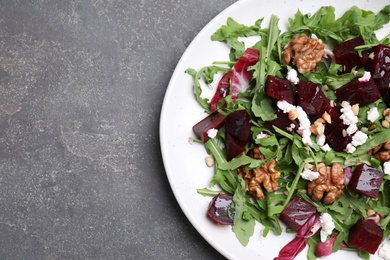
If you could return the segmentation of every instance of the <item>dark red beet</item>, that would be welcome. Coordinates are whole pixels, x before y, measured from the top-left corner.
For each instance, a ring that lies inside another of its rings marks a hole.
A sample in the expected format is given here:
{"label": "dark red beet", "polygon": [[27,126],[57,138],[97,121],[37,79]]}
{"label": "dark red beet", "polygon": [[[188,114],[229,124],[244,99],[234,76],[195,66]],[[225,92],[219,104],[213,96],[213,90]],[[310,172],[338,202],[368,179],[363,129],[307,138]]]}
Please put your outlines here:
{"label": "dark red beet", "polygon": [[314,115],[319,114],[324,101],[328,99],[325,96],[325,95],[320,87],[312,83],[308,82],[300,81],[298,84],[297,88],[298,100],[298,105],[302,107],[305,112],[309,115]]}
{"label": "dark red beet", "polygon": [[385,73],[390,71],[390,47],[387,46],[382,44],[380,44],[372,48],[372,59],[369,59],[367,64],[366,69],[371,72],[371,76],[375,79],[377,79],[383,77]]}
{"label": "dark red beet", "polygon": [[278,111],[277,114],[277,118],[273,120],[265,122],[264,126],[269,129],[273,129],[273,126],[277,127],[284,131],[288,132],[292,132],[298,129],[299,125],[299,124],[298,120],[290,120],[287,113],[283,113],[283,111]]}
{"label": "dark red beet", "polygon": [[197,137],[201,139],[204,143],[205,142],[209,139],[207,132],[209,130],[213,128],[218,129],[224,124],[225,120],[225,116],[217,112],[213,112],[215,113],[210,114],[193,126],[193,130]]}
{"label": "dark red beet", "polygon": [[237,110],[227,115],[225,122],[226,132],[232,136],[232,137],[236,138],[239,143],[243,145],[246,145],[251,136],[251,120],[249,115],[247,111],[245,110]]}
{"label": "dark red beet", "polygon": [[351,81],[335,91],[335,93],[339,102],[348,101],[351,105],[356,104],[363,106],[374,102],[381,98],[381,95],[375,83],[371,77],[368,82],[363,81],[359,81],[359,78],[356,78]]}
{"label": "dark red beet", "polygon": [[355,46],[364,45],[364,40],[360,37],[356,38],[352,39],[336,45],[335,46],[333,51],[335,59],[335,64],[341,64],[343,67],[342,73],[351,72],[352,68],[356,67],[356,70],[365,66],[368,60],[368,51],[362,51],[362,57],[359,56],[358,52],[354,50]]}
{"label": "dark red beet", "polygon": [[295,103],[294,102],[294,95],[293,90],[291,84],[288,80],[280,78],[275,76],[269,75],[266,80],[265,85],[265,89],[268,96],[277,99],[278,101],[282,101],[284,100],[291,104]]}
{"label": "dark red beet", "polygon": [[355,224],[355,225],[351,227],[349,234],[349,241],[350,245],[357,248],[365,251],[371,254],[375,254],[383,238],[383,230],[377,225],[371,222],[361,219]]}
{"label": "dark red beet", "polygon": [[316,207],[312,205],[305,200],[301,197],[297,196],[292,199],[281,213],[279,217],[281,221],[287,225],[287,227],[296,231],[312,216],[317,213],[316,212]]}
{"label": "dark red beet", "polygon": [[249,115],[246,110],[238,110],[231,113],[227,116],[225,121],[226,135],[226,143],[227,157],[228,161],[241,154],[245,152],[245,148],[244,148],[251,136],[251,120]]}
{"label": "dark red beet", "polygon": [[325,127],[325,135],[329,134],[342,120],[340,118],[341,113],[339,108],[336,105],[332,106],[330,101],[329,100],[325,100],[322,105],[320,115],[322,116],[325,112],[329,114],[331,118],[331,124],[327,123]]}
{"label": "dark red beet", "polygon": [[226,134],[226,144],[227,160],[229,161],[241,154],[245,154],[245,149],[243,145],[235,138],[231,135],[230,134]]}
{"label": "dark red beet", "polygon": [[232,218],[233,214],[231,206],[233,201],[232,196],[221,193],[220,193],[214,197],[209,206],[208,212],[207,213],[210,218],[218,224],[221,225],[231,225],[233,224],[233,220]]}
{"label": "dark red beet", "polygon": [[384,177],[384,173],[372,167],[365,164],[357,165],[353,172],[352,176],[348,185],[348,188],[357,192],[363,195],[371,198],[376,199],[378,195],[380,187]]}
{"label": "dark red beet", "polygon": [[351,137],[349,136],[344,137],[343,135],[343,131],[346,127],[342,121],[341,120],[326,136],[327,141],[332,148],[336,151],[338,152],[342,152],[346,148],[347,144],[351,142]]}
{"label": "dark red beet", "polygon": [[390,71],[389,71],[385,73],[383,77],[375,79],[374,80],[374,81],[377,86],[380,93],[382,97],[388,96],[390,93],[389,87],[390,85]]}

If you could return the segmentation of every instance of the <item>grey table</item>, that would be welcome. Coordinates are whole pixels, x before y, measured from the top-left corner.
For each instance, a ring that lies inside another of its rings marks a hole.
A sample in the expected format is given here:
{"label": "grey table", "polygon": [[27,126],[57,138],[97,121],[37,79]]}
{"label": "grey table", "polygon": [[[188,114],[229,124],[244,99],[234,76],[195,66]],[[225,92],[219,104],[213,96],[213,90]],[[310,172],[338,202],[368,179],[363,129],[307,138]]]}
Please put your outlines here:
{"label": "grey table", "polygon": [[74,0],[68,1],[56,0],[0,0],[0,259],[223,259],[221,255],[208,245],[190,224],[176,202],[166,177],[159,146],[159,116],[164,95],[172,73],[179,59],[193,38],[214,16],[235,1],[231,0],[194,1],[180,0]]}

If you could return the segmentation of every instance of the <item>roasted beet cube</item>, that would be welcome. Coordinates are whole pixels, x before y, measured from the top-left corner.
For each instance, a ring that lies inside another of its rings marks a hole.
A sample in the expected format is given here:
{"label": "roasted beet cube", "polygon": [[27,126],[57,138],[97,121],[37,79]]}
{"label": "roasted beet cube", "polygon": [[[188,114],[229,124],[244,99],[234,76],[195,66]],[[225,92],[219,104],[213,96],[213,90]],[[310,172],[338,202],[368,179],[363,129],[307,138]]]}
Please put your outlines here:
{"label": "roasted beet cube", "polygon": [[237,142],[244,146],[245,146],[251,136],[251,120],[249,115],[247,111],[245,110],[238,110],[231,113],[226,117],[225,124],[226,132],[236,139],[237,139]]}
{"label": "roasted beet cube", "polygon": [[384,173],[366,164],[361,164],[357,166],[353,172],[352,176],[348,185],[348,188],[357,192],[362,195],[376,199],[378,195],[380,186],[381,186],[384,177]]}
{"label": "roasted beet cube", "polygon": [[350,245],[357,248],[365,251],[371,254],[375,254],[383,238],[383,234],[384,232],[378,225],[366,220],[360,219],[355,225],[351,227],[349,234],[349,241]]}
{"label": "roasted beet cube", "polygon": [[280,220],[287,225],[287,227],[296,231],[311,217],[315,214],[316,214],[316,207],[312,205],[305,200],[301,197],[300,196],[296,196],[290,201],[280,215]]}
{"label": "roasted beet cube", "polygon": [[351,142],[351,138],[350,136],[346,136],[346,138],[343,134],[343,131],[346,127],[342,121],[340,121],[326,136],[326,138],[329,144],[334,150],[338,152],[342,152],[346,148],[347,144]]}
{"label": "roasted beet cube", "polygon": [[244,144],[243,146],[239,140],[238,142],[238,139],[227,133],[226,136],[225,145],[226,143],[227,160],[229,161],[241,154],[244,154],[245,152]]}
{"label": "roasted beet cube", "polygon": [[325,113],[327,113],[330,117],[330,123],[328,122],[326,123],[325,128],[325,135],[329,134],[341,121],[340,117],[341,113],[339,108],[335,105],[331,104],[330,100],[326,99],[325,99],[319,113],[316,115],[312,115],[311,117],[311,121],[313,122],[317,120],[318,118],[322,118]]}
{"label": "roasted beet cube", "polygon": [[384,75],[384,76],[380,78],[374,79],[375,84],[376,84],[379,91],[382,97],[388,96],[390,93],[389,89],[390,83],[390,71],[387,71]]}
{"label": "roasted beet cube", "polygon": [[294,102],[294,95],[293,90],[291,84],[288,80],[274,76],[270,75],[268,75],[265,84],[265,89],[268,96],[277,99],[278,101],[282,101],[284,100],[291,104],[295,103]]}
{"label": "roasted beet cube", "polygon": [[288,132],[292,132],[298,129],[299,125],[299,121],[297,120],[291,120],[288,118],[288,114],[283,112],[284,111],[279,111],[277,112],[277,116],[274,120],[268,121],[265,122],[264,126],[269,129],[273,129],[273,126],[277,127],[284,131]]}
{"label": "roasted beet cube", "polygon": [[320,87],[312,83],[308,82],[300,81],[298,84],[297,90],[298,98],[298,105],[302,107],[305,112],[309,115],[314,115],[319,114],[324,101],[328,99],[325,96],[325,95]]}
{"label": "roasted beet cube", "polygon": [[356,78],[351,81],[335,91],[338,101],[342,102],[343,101],[348,101],[351,105],[356,104],[363,106],[374,102],[381,98],[381,95],[375,83],[371,77],[368,81],[362,81],[358,79],[360,78]]}
{"label": "roasted beet cube", "polygon": [[355,66],[357,70],[365,66],[368,60],[368,51],[363,51],[361,57],[359,54],[354,48],[360,45],[364,45],[364,40],[360,37],[355,38],[336,45],[335,46],[333,51],[336,64],[340,64],[343,66],[342,73],[352,72],[351,71]]}
{"label": "roasted beet cube", "polygon": [[210,218],[218,224],[221,225],[232,225],[233,223],[233,209],[231,206],[233,201],[232,196],[226,194],[220,193],[214,197],[211,202],[207,213]]}
{"label": "roasted beet cube", "polygon": [[205,142],[209,139],[207,132],[211,129],[218,129],[224,124],[225,120],[225,116],[217,112],[213,112],[215,113],[210,114],[193,126],[193,130],[197,137],[201,139],[204,143]]}
{"label": "roasted beet cube", "polygon": [[371,72],[371,76],[375,79],[383,77],[385,73],[390,71],[390,47],[382,44],[380,44],[372,48],[372,54],[371,52],[372,58],[368,59],[367,67],[366,65],[367,70]]}

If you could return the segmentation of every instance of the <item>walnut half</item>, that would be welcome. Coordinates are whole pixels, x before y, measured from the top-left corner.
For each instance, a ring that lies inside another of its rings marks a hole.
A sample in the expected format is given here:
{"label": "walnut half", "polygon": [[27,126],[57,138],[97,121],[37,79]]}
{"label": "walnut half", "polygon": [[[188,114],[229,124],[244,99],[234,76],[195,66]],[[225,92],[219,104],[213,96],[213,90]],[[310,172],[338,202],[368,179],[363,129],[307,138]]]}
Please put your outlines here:
{"label": "walnut half", "polygon": [[[258,168],[248,170],[243,166],[237,169],[237,172],[244,180],[249,193],[256,199],[264,199],[264,193],[262,188],[269,192],[275,192],[278,188],[278,181],[280,178],[280,172],[275,169],[276,163],[276,159],[271,159],[270,161],[264,164]],[[249,156],[253,158],[263,160],[264,158],[257,146],[249,152]]]}
{"label": "walnut half", "polygon": [[282,55],[282,60],[285,65],[287,65],[291,62],[296,65],[299,72],[304,73],[308,72],[316,68],[317,63],[321,61],[325,53],[324,45],[323,45],[321,40],[319,40],[312,38],[308,38],[306,34],[302,34],[294,37],[284,48]]}
{"label": "walnut half", "polygon": [[345,181],[344,171],[341,165],[335,162],[331,167],[327,167],[324,163],[319,163],[316,171],[320,174],[318,178],[308,183],[308,194],[312,199],[312,200],[317,202],[321,200],[326,204],[332,204],[342,195]]}
{"label": "walnut half", "polygon": [[388,141],[386,142],[381,144],[374,148],[372,152],[375,158],[379,160],[382,163],[390,161],[390,141]]}

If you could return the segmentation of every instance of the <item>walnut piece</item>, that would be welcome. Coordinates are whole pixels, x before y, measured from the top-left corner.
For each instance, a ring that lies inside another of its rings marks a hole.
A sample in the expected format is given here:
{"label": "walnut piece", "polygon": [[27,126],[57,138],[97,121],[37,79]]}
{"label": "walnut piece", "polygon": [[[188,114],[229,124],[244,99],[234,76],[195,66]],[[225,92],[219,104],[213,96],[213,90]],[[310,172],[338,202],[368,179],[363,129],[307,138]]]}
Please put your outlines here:
{"label": "walnut piece", "polygon": [[[278,181],[280,178],[280,172],[275,169],[276,165],[276,159],[272,159],[268,162],[263,164],[261,167],[249,170],[242,166],[239,168],[237,170],[238,175],[242,177],[244,180],[249,193],[256,199],[264,199],[264,193],[262,187],[269,192],[275,192],[278,188]],[[258,147],[256,147],[249,152],[249,156],[256,159],[265,160]]]}
{"label": "walnut piece", "polygon": [[299,72],[304,73],[308,72],[316,68],[317,63],[321,61],[325,53],[324,46],[321,40],[313,39],[314,38],[309,38],[304,34],[294,37],[284,48],[282,55],[282,60],[285,65],[287,65],[291,62],[296,65]]}
{"label": "walnut piece", "polygon": [[390,140],[386,142],[379,145],[372,150],[372,153],[376,159],[377,159],[382,163],[390,161]]}
{"label": "walnut piece", "polygon": [[317,202],[321,200],[326,204],[332,204],[342,195],[345,181],[344,171],[342,167],[339,163],[334,163],[331,167],[327,167],[324,163],[319,163],[316,171],[320,174],[318,178],[308,183],[308,191],[307,189],[308,194],[313,200]]}

